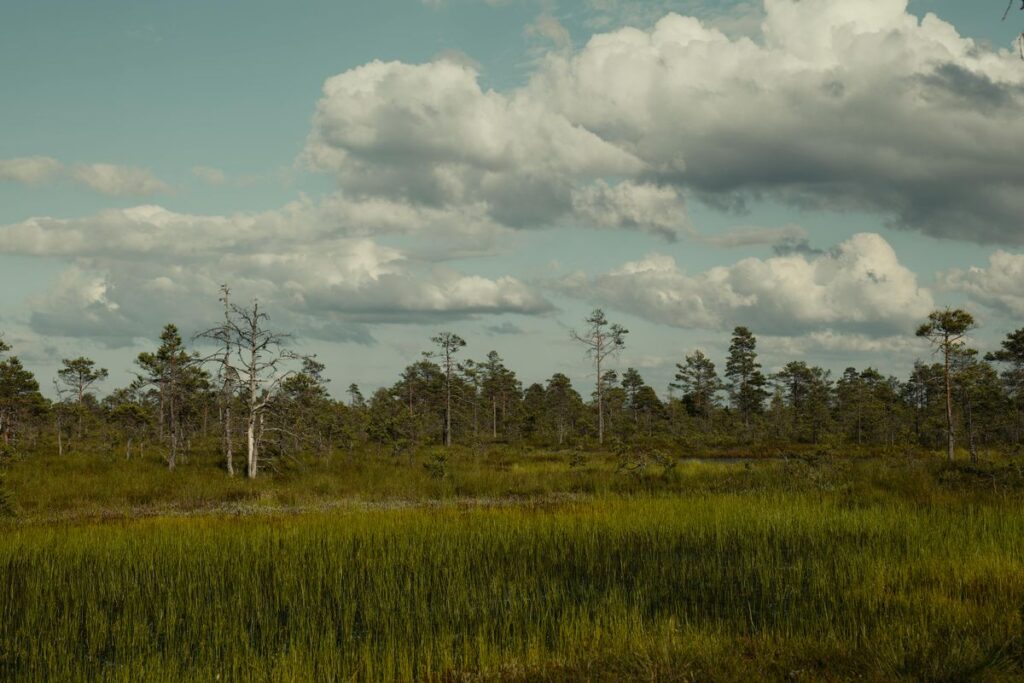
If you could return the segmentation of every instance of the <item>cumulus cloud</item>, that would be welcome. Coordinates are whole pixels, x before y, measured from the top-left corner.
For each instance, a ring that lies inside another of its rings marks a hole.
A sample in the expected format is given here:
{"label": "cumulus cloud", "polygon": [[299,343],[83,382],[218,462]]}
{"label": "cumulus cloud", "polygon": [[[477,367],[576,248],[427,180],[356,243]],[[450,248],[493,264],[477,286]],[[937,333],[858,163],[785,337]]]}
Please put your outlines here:
{"label": "cumulus cloud", "polygon": [[480,88],[476,72],[470,65],[443,60],[420,65],[375,61],[326,80],[304,156],[314,168],[335,173],[342,187],[352,193],[394,197],[429,206],[482,205],[492,220],[510,227],[541,227],[572,213],[575,194],[600,178],[637,174],[644,165],[630,153],[575,124],[523,93],[504,94]]}
{"label": "cumulus cloud", "polygon": [[173,189],[157,177],[148,169],[104,163],[96,163],[76,166],[72,173],[74,179],[98,192],[112,196],[148,196],[161,193],[170,193]]}
{"label": "cumulus cloud", "polygon": [[528,285],[513,277],[482,277],[412,258],[407,250],[380,244],[368,235],[410,235],[423,229],[429,239],[483,227],[457,221],[460,214],[374,200],[361,202],[334,195],[321,202],[301,200],[275,211],[221,215],[184,215],[153,205],[110,210],[82,219],[35,218],[0,228],[0,252],[57,257],[71,264],[51,290],[33,300],[32,328],[39,333],[98,338],[110,344],[126,344],[172,319],[186,329],[199,329],[216,315],[216,292],[221,282],[230,282],[243,297],[256,297],[279,309],[283,324],[309,336],[369,341],[368,323],[455,319],[499,313],[540,314],[550,310],[551,304]]}
{"label": "cumulus cloud", "polygon": [[[338,191],[318,201],[304,198],[273,211],[193,216],[150,204],[73,219],[38,217],[0,227],[0,252],[60,258],[70,265],[63,279],[34,305],[34,328],[127,337],[171,319],[187,320],[225,279],[249,295],[282,304],[296,328],[366,340],[369,322],[548,311],[551,305],[530,286],[512,277],[484,277],[439,266],[442,260],[495,251],[498,240],[517,229],[562,225],[624,230],[724,247],[771,245],[777,254],[688,275],[668,255],[654,254],[593,278],[579,274],[560,283],[563,290],[671,325],[722,330],[741,322],[775,334],[863,334],[869,341],[898,334],[932,307],[932,298],[879,235],[859,235],[827,252],[814,248],[800,227],[742,229],[705,236],[691,226],[686,205],[695,198],[717,207],[740,208],[753,199],[806,207],[874,212],[895,225],[939,236],[982,241],[1022,243],[1024,168],[1017,157],[1024,140],[1024,73],[1014,55],[977,45],[931,14],[920,20],[908,13],[906,0],[765,0],[761,25],[757,35],[738,37],[691,3],[696,18],[669,13],[652,25],[598,33],[577,50],[553,22],[538,22],[532,30],[557,46],[538,60],[524,86],[500,91],[482,86],[474,61],[447,54],[425,64],[374,61],[327,79],[301,156],[306,164],[337,179]],[[115,196],[144,196],[173,190],[147,169],[99,164],[63,168],[57,160],[36,157],[0,162],[0,179],[37,183],[62,172],[98,191]],[[947,281],[979,300],[1019,312],[1013,256],[1007,253],[985,269],[948,274]],[[665,4],[596,0],[610,13]],[[213,185],[224,180],[219,169],[199,166],[192,173]]]}
{"label": "cumulus cloud", "polygon": [[[446,59],[418,65],[376,61],[327,79],[303,156],[312,167],[333,173],[347,193],[396,197],[428,206],[482,205],[491,219],[508,227],[538,227],[558,222],[642,230],[667,236],[679,234],[681,221],[666,225],[663,206],[692,196],[719,208],[741,209],[751,200],[766,199],[800,207],[875,212],[893,225],[939,236],[987,242],[1022,242],[1024,168],[1016,151],[1024,145],[1024,71],[1009,50],[993,51],[959,35],[955,28],[929,13],[922,20],[907,12],[907,0],[765,0],[762,12],[737,2],[729,10],[763,19],[758,37],[730,37],[698,3],[684,5],[700,17],[668,13],[649,29],[626,28],[595,34],[581,49],[573,50],[564,29],[546,14],[528,30],[558,45],[537,62],[526,86],[504,91],[482,89],[474,65]],[[621,0],[594,1],[612,14],[632,4]],[[655,207],[631,208],[640,199],[655,202]]]}
{"label": "cumulus cloud", "polygon": [[877,212],[895,224],[940,236],[985,241],[1021,242],[1024,199],[1019,191],[1024,175],[1017,151],[1024,143],[1024,123],[1018,114],[1024,99],[1024,72],[1009,51],[993,52],[959,35],[953,26],[928,13],[921,21],[906,11],[907,0],[766,0],[762,40],[734,39],[692,17],[669,14],[648,31],[628,28],[593,36],[584,48],[572,55],[551,54],[528,88],[528,97],[644,162],[645,176],[684,187],[711,203],[737,207],[750,198],[766,197],[800,206]]}
{"label": "cumulus cloud", "polygon": [[58,160],[44,156],[32,156],[7,159],[0,159],[0,181],[10,181],[28,184],[37,184],[50,179],[59,174],[63,169],[63,165]]}
{"label": "cumulus cloud", "polygon": [[723,330],[742,323],[769,334],[790,336],[815,330],[832,329],[880,335],[906,331],[933,308],[931,292],[918,286],[915,274],[900,264],[891,246],[878,234],[866,233],[853,236],[828,253],[812,257],[796,254],[765,259],[750,258],[691,275],[681,270],[671,256],[656,253],[592,278],[578,273],[562,280],[558,285],[564,292],[626,311],[658,323],[687,328],[692,327]]}
{"label": "cumulus cloud", "polygon": [[674,188],[625,181],[615,185],[609,185],[601,179],[593,184],[572,193],[573,207],[577,220],[584,225],[638,230],[655,234],[672,241],[682,234],[691,230],[683,199]]}
{"label": "cumulus cloud", "polygon": [[446,248],[449,254],[455,256],[472,253],[502,231],[480,211],[468,206],[451,209],[414,206],[405,202],[376,198],[357,200],[336,193],[316,202],[304,198],[270,212],[239,212],[227,215],[198,215],[175,212],[158,205],[142,205],[121,209],[109,209],[88,217],[69,219],[38,217],[0,227],[0,251],[41,256],[127,256],[144,254],[154,259],[170,259],[222,250],[250,250],[272,246],[286,251],[296,244],[309,244],[339,236],[423,235],[434,239],[472,237],[467,250],[454,246]]}
{"label": "cumulus cloud", "polygon": [[988,267],[972,267],[966,270],[954,269],[945,273],[940,276],[940,284],[949,289],[961,291],[967,294],[973,301],[1018,318],[1024,315],[1024,255],[999,250],[990,255]]}

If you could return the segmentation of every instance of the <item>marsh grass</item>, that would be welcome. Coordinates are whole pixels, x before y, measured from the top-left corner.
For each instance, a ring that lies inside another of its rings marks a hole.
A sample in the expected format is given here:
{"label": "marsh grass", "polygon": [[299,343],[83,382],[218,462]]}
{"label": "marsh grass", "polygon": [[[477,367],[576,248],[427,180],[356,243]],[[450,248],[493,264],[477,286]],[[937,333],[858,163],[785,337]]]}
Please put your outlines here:
{"label": "marsh grass", "polygon": [[465,449],[424,449],[408,457],[383,455],[373,452],[339,453],[328,459],[287,460],[255,481],[227,477],[215,455],[194,455],[172,472],[156,457],[126,461],[120,457],[87,454],[61,457],[34,455],[1,460],[7,509],[23,520],[129,517],[150,514],[237,510],[315,509],[345,501],[442,501],[466,498],[504,499],[579,496],[761,492],[817,492],[847,499],[850,504],[904,500],[937,505],[972,497],[980,502],[1024,494],[1024,469],[1017,460],[950,466],[930,457],[842,458],[812,455],[736,462],[728,459],[702,461],[682,460],[670,468],[652,458],[643,468],[623,470],[618,455],[593,451],[582,458],[577,450],[545,451],[496,446],[482,452]]}
{"label": "marsh grass", "polygon": [[203,517],[63,525],[8,525],[0,550],[0,676],[13,680],[461,680],[780,679],[959,680],[978,676],[1001,679],[1024,674],[1021,609],[1024,604],[1024,520],[1015,504],[924,507],[907,502],[849,506],[816,494],[702,494],[684,498],[669,495],[605,496],[573,503],[486,509],[450,506],[279,516]]}
{"label": "marsh grass", "polygon": [[170,473],[158,461],[86,456],[6,458],[0,477],[9,514],[0,521],[0,679],[80,681],[299,680],[1024,680],[1024,517],[1021,513],[1024,472],[1015,458],[951,465],[927,457],[837,458],[822,453],[762,461],[652,463],[623,472],[616,454],[534,451],[501,447],[474,451],[424,451],[396,458],[367,452],[287,464],[254,482],[225,477],[214,457],[194,457]]}

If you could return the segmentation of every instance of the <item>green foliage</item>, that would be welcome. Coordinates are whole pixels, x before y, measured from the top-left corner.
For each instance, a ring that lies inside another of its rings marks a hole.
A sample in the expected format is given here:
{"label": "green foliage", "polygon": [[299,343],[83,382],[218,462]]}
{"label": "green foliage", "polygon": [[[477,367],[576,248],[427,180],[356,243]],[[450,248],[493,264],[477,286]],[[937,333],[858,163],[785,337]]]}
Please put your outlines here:
{"label": "green foliage", "polygon": [[761,370],[761,364],[757,361],[756,338],[748,328],[740,326],[734,329],[729,349],[727,362],[725,368],[725,375],[728,380],[728,388],[733,407],[743,418],[745,427],[748,427],[752,416],[759,414],[768,395],[766,388],[767,381]]}
{"label": "green foliage", "polygon": [[851,506],[813,496],[751,492],[678,498],[603,498],[535,507],[370,509],[294,516],[149,520],[117,525],[23,526],[7,530],[0,552],[0,584],[11,591],[0,603],[0,678],[15,680],[369,680],[749,680],[820,679],[927,680],[1003,679],[1024,675],[1020,604],[1024,604],[1024,521],[1005,506],[923,508],[910,503]]}

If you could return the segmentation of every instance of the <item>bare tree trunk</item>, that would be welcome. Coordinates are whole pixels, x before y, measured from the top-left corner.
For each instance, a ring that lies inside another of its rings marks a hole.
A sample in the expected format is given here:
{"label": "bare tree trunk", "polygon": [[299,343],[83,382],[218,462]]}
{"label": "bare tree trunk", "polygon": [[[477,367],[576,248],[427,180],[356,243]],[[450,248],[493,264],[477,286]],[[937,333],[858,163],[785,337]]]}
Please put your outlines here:
{"label": "bare tree trunk", "polygon": [[254,479],[257,475],[257,448],[255,431],[256,427],[256,418],[255,413],[250,413],[247,423],[247,478]]}
{"label": "bare tree trunk", "polygon": [[170,442],[170,449],[167,463],[169,470],[174,470],[176,466],[176,460],[178,444],[178,438],[176,421],[174,418],[174,400],[172,395],[168,402],[169,407],[168,422],[168,427]]}
{"label": "bare tree trunk", "polygon": [[[258,417],[258,428],[256,438],[257,454],[261,449],[262,444],[264,441],[264,412],[261,410]],[[280,439],[278,443],[280,447]]]}
{"label": "bare tree trunk", "polygon": [[952,398],[952,385],[950,367],[950,361],[951,351],[947,343],[944,355],[945,365],[946,414],[947,430],[947,460],[952,463],[955,459],[954,452],[954,434],[953,421]]}
{"label": "bare tree trunk", "polygon": [[598,405],[598,413],[599,445],[603,444],[604,423],[603,416],[603,383],[601,353],[602,350],[599,342],[597,349],[596,364],[597,380],[596,384]]}
{"label": "bare tree trunk", "polygon": [[233,443],[231,417],[230,398],[224,409],[224,419],[223,423],[225,447],[225,459],[226,469],[229,476],[234,476],[233,453]]}
{"label": "bare tree trunk", "polygon": [[449,356],[446,360],[446,403],[445,426],[445,437],[444,442],[446,447],[450,447],[452,443],[451,432],[451,361]]}
{"label": "bare tree trunk", "polygon": [[966,418],[970,456],[972,462],[978,462],[978,456],[973,425],[972,405],[969,397],[965,397]]}

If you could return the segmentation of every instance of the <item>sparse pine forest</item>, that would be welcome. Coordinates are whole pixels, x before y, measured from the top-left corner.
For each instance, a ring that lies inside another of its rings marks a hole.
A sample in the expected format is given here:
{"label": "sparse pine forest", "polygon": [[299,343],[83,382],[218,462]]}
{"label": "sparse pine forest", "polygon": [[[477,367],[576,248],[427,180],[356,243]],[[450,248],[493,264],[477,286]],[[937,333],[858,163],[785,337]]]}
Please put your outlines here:
{"label": "sparse pine forest", "polygon": [[397,382],[367,395],[353,383],[337,398],[317,357],[297,354],[257,302],[244,308],[226,300],[224,321],[186,341],[172,323],[162,329],[157,347],[134,358],[134,382],[103,393],[109,370],[84,357],[63,360],[49,399],[41,393],[40,379],[27,370],[6,343],[0,347],[0,433],[4,456],[72,456],[159,460],[172,470],[192,460],[218,458],[223,472],[255,478],[262,472],[316,467],[340,456],[414,457],[437,448],[479,452],[495,448],[615,452],[625,459],[655,455],[773,457],[816,455],[890,455],[943,450],[948,460],[979,461],[984,453],[1014,453],[1024,436],[1024,328],[1008,333],[998,349],[972,349],[973,316],[962,310],[936,310],[916,333],[933,344],[934,352],[916,363],[908,377],[884,376],[873,368],[847,368],[839,375],[796,359],[769,373],[759,361],[755,334],[744,326],[735,329],[728,349],[717,360],[706,350],[681,351],[674,380],[666,387],[651,387],[636,368],[618,369],[615,360],[628,341],[628,331],[596,309],[571,336],[592,379],[590,386],[575,386],[564,372],[554,372],[546,382],[524,385],[495,349],[474,357],[472,345],[450,330],[425,339],[422,356],[396,374]]}
{"label": "sparse pine forest", "polygon": [[0,370],[0,680],[520,680],[1018,680],[1024,677],[1024,466],[1024,329],[1008,333],[998,349],[972,349],[973,318],[963,310],[936,310],[917,330],[935,349],[906,378],[888,377],[871,368],[848,368],[839,376],[796,359],[771,372],[759,360],[755,331],[737,326],[728,349],[683,351],[670,387],[652,387],[636,368],[617,369],[630,332],[597,309],[571,335],[592,383],[575,387],[564,371],[525,387],[497,351],[480,349],[450,330],[425,339],[423,355],[367,397],[359,386],[330,387],[318,359],[300,355],[259,304],[239,306],[223,290],[224,319],[190,339],[168,324],[152,349],[137,356],[131,385],[110,390],[107,370],[86,357],[66,359],[47,393],[5,343]]}

